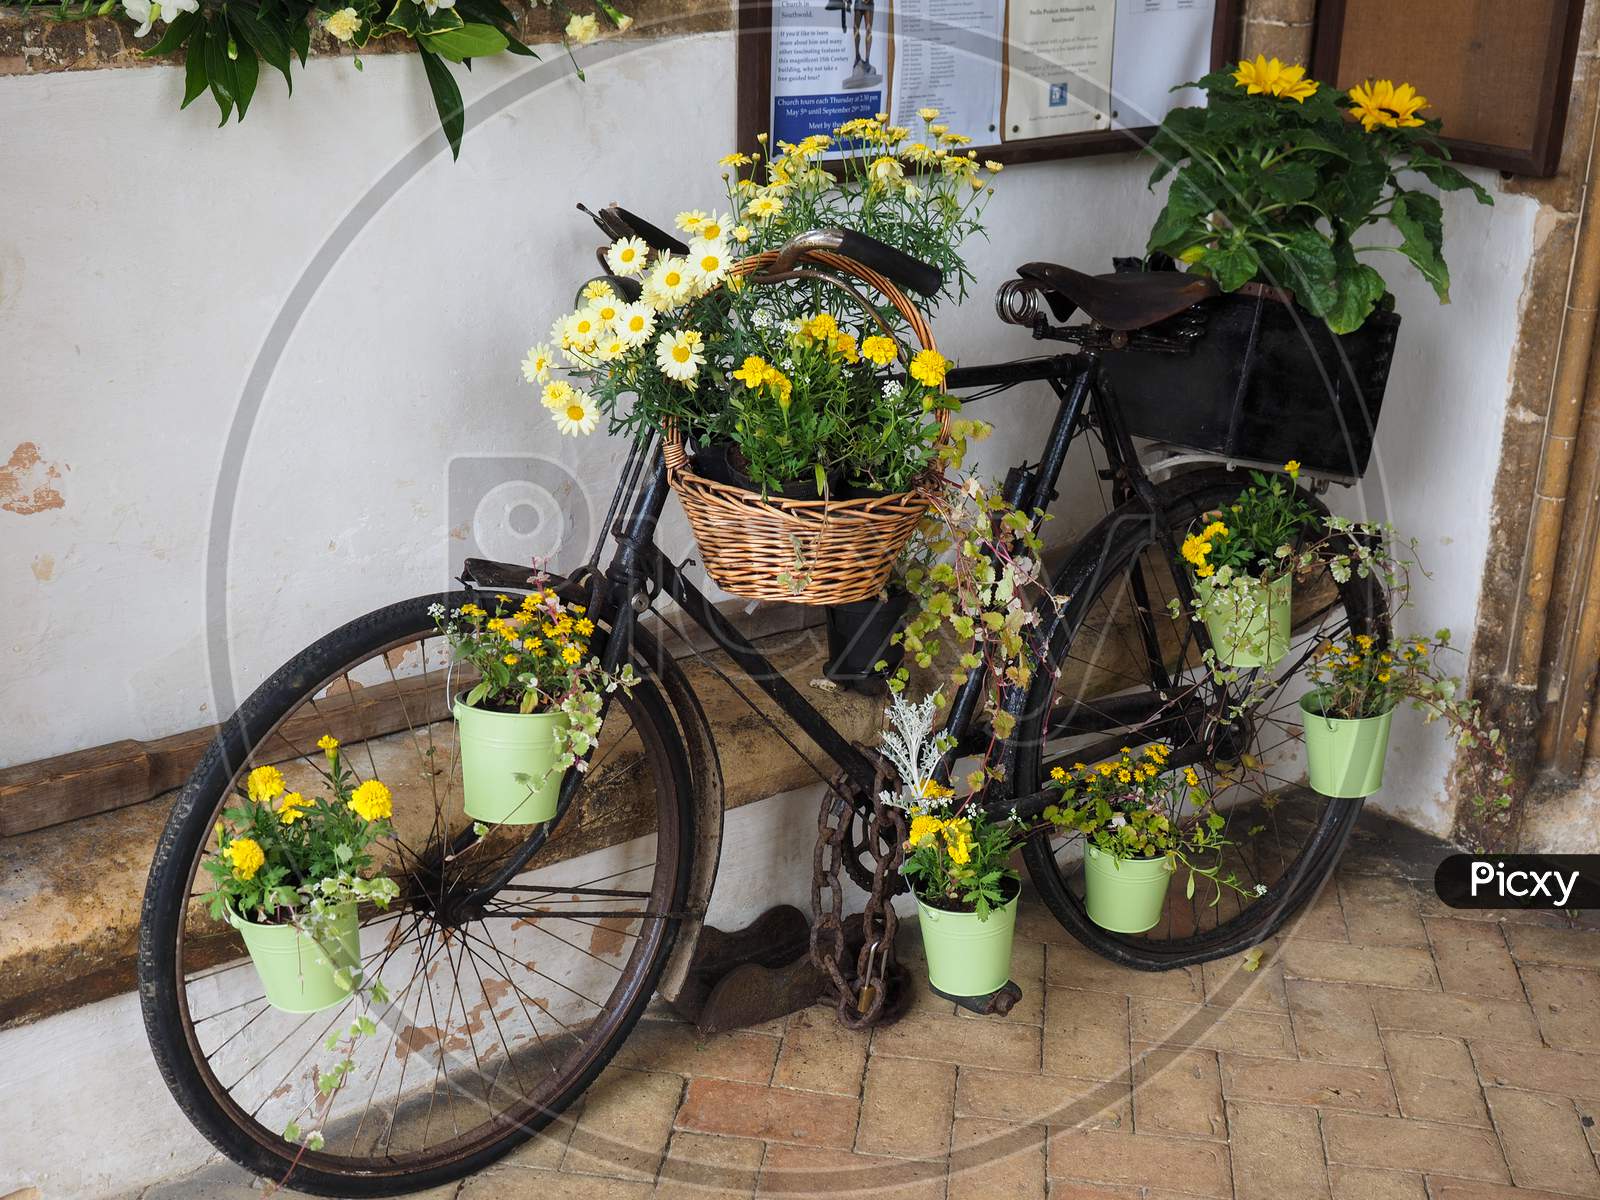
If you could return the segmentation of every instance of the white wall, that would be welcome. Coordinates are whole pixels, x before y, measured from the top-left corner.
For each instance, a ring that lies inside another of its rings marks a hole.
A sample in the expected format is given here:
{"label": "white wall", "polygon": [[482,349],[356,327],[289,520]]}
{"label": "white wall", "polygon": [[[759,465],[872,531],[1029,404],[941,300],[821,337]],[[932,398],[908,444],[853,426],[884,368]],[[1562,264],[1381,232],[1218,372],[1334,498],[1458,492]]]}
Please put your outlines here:
{"label": "white wall", "polygon": [[[216,131],[204,100],[179,113],[180,72],[167,68],[0,78],[7,169],[0,181],[0,461],[24,441],[60,467],[61,507],[26,516],[0,510],[0,596],[11,630],[0,765],[120,739],[156,737],[217,718],[211,671],[241,695],[294,650],[344,619],[389,600],[441,585],[467,523],[446,498],[449,464],[482,455],[546,455],[583,483],[598,510],[618,444],[557,439],[518,374],[517,360],[591,268],[596,233],[571,205],[617,200],[659,219],[718,199],[716,158],[733,143],[732,35],[627,43],[617,58],[591,66],[587,85],[565,75],[487,116],[472,112],[461,161],[413,149],[438,135],[415,58],[376,56],[359,76],[347,61],[313,61],[289,100],[275,76],[265,79],[247,122]],[[1450,205],[1458,303],[1440,311],[1419,286],[1402,289],[1406,326],[1382,430],[1379,479],[1393,519],[1423,536],[1435,574],[1420,623],[1472,627],[1510,344],[1532,230],[1532,202],[1504,197],[1492,215]],[[1029,350],[1026,336],[996,323],[988,299],[1016,263],[1043,256],[1102,271],[1113,254],[1137,252],[1158,204],[1144,189],[1146,165],[1122,155],[1011,169],[1001,177],[972,300],[937,326],[947,352],[967,362]],[[1384,802],[1439,827],[1444,754],[1406,758]],[[992,406],[1002,430],[987,452],[998,463],[1035,450],[1050,407],[1036,391],[1031,402]],[[469,102],[545,69],[512,59],[483,63],[463,83]],[[208,558],[227,569],[226,618],[205,608]],[[1097,490],[1080,478],[1057,530],[1066,532]],[[238,488],[232,520],[214,531],[214,499]],[[552,548],[550,523],[515,544]],[[576,496],[540,499],[547,519]],[[227,645],[231,658],[208,662],[208,649]]]}

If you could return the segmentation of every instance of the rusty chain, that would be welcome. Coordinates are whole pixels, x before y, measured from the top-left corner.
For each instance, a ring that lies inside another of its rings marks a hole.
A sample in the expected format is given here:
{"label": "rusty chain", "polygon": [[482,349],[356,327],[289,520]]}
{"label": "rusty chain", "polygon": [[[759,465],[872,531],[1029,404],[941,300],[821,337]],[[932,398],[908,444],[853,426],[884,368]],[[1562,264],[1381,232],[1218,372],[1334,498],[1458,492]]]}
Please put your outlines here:
{"label": "rusty chain", "polygon": [[847,841],[846,831],[856,812],[846,793],[851,783],[837,776],[823,797],[818,818],[818,834],[813,855],[811,956],[813,963],[827,974],[836,993],[838,1018],[845,1027],[858,1031],[880,1022],[888,1008],[898,919],[891,902],[899,874],[906,831],[903,813],[874,796],[866,841],[875,866],[862,917],[863,940],[850,977],[845,974],[846,945],[843,914],[844,890],[841,874]]}

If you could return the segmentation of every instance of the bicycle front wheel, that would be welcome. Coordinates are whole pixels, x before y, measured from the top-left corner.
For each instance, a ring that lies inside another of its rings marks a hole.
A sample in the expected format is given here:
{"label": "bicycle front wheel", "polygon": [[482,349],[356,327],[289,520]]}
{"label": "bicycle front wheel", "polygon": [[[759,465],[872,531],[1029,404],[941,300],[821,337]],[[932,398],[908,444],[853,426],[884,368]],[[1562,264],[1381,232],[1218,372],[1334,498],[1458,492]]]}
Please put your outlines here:
{"label": "bicycle front wheel", "polygon": [[[1172,551],[1198,517],[1232,503],[1243,486],[1237,474],[1209,470],[1182,477],[1159,488],[1159,513],[1132,504],[1112,513],[1078,546],[1055,580],[1055,591],[1070,598],[1049,643],[1048,669],[1038,673],[1018,728],[1017,792],[1026,795],[1043,787],[1053,767],[1071,768],[1158,741],[1170,747],[1176,770],[1192,769],[1222,817],[1227,849],[1205,862],[1238,886],[1218,886],[1201,876],[1190,895],[1188,871],[1175,871],[1159,923],[1141,934],[1109,932],[1089,919],[1080,839],[1041,829],[1023,847],[1029,874],[1052,913],[1080,941],[1111,960],[1142,970],[1169,969],[1234,954],[1268,937],[1312,897],[1332,870],[1361,809],[1361,801],[1323,798],[1300,785],[1303,759],[1299,705],[1311,656],[1326,641],[1361,634],[1382,637],[1388,623],[1384,592],[1374,581],[1353,577],[1341,584],[1321,565],[1295,577],[1291,646],[1277,664],[1226,683],[1205,663],[1203,627],[1186,611],[1172,611],[1178,595]],[[1241,713],[1239,702],[1248,688],[1255,701]],[[1178,821],[1195,813],[1174,810]]]}
{"label": "bicycle front wheel", "polygon": [[[569,807],[516,878],[486,901],[461,902],[498,871],[531,830],[498,827],[477,838],[461,807],[461,770],[445,692],[448,649],[429,615],[430,604],[458,605],[468,597],[456,593],[415,598],[363,616],[313,644],[268,679],[228,721],[181,793],[159,844],[143,903],[138,967],[144,1019],[158,1066],[182,1109],[216,1148],[250,1171],[309,1192],[341,1196],[386,1195],[432,1187],[482,1168],[543,1127],[580,1095],[616,1051],[649,1002],[682,920],[694,843],[689,769],[675,724],[648,675],[630,694],[613,696],[591,765]],[[315,743],[326,732],[342,741],[342,762],[360,779],[380,778],[393,792],[395,838],[378,846],[381,868],[399,883],[400,899],[385,910],[361,908],[360,944],[366,979],[380,981],[388,998],[368,1009],[376,1030],[355,1041],[353,1068],[331,1098],[318,1090],[318,1075],[343,1054],[328,1048],[363,1010],[355,997],[308,1015],[271,1007],[236,932],[210,919],[198,898],[221,810],[240,801],[249,771],[276,764],[294,790],[326,792],[324,760]],[[319,1148],[300,1143],[315,1129]]]}

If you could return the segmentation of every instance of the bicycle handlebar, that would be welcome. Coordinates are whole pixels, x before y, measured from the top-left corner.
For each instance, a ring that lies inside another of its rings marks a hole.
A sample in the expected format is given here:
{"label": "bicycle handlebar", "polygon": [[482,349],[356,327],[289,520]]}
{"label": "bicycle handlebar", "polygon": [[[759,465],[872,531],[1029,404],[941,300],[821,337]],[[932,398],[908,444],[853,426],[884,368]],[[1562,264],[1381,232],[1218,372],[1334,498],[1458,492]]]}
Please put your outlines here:
{"label": "bicycle handlebar", "polygon": [[831,251],[850,259],[886,277],[903,288],[927,296],[935,296],[942,286],[942,275],[936,267],[869,236],[850,230],[829,228],[811,231],[794,237],[780,249],[771,269],[775,274],[790,269],[804,253],[815,250]]}

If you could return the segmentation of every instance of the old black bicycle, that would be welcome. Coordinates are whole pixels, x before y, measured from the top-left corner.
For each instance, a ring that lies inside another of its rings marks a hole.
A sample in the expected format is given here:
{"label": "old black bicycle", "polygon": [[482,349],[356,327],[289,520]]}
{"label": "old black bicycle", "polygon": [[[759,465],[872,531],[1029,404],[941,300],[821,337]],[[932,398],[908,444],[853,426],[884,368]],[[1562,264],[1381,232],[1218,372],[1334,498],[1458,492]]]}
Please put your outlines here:
{"label": "old black bicycle", "polygon": [[[593,1082],[657,994],[681,990],[719,862],[723,793],[716,738],[683,666],[694,655],[743,694],[764,693],[815,751],[849,832],[847,867],[869,879],[875,855],[871,798],[884,783],[880,760],[840,732],[655,544],[670,492],[656,436],[639,436],[629,450],[602,530],[585,565],[559,582],[563,597],[588,606],[605,666],[633,665],[641,683],[611,700],[587,773],[567,772],[555,819],[530,831],[478,828],[461,812],[460,773],[446,691],[447,649],[429,610],[473,600],[489,608],[514,605],[530,585],[528,565],[469,560],[457,590],[407,599],[352,620],[298,653],[256,689],[225,725],[178,798],[153,863],[142,914],[138,972],[144,1017],[159,1066],[179,1104],[214,1146],[253,1172],[327,1195],[384,1195],[430,1187],[484,1167],[557,1117]],[[1016,464],[1005,479],[1005,499],[1024,512],[1047,512],[1072,447],[1085,448],[1108,509],[1054,569],[1052,593],[1067,599],[1040,615],[1033,683],[1004,694],[1016,731],[997,740],[981,718],[982,670],[971,674],[948,709],[954,757],[983,756],[1003,771],[981,801],[997,812],[1039,813],[1050,768],[1160,741],[1171,747],[1169,769],[1197,771],[1227,823],[1228,865],[1250,887],[1212,900],[1173,888],[1162,923],[1140,936],[1108,933],[1087,920],[1079,857],[1070,841],[1042,830],[1023,849],[1032,884],[1053,915],[1086,946],[1126,967],[1159,971],[1233,954],[1271,935],[1329,876],[1362,806],[1299,788],[1299,687],[1314,649],[1329,637],[1385,633],[1387,598],[1374,582],[1313,573],[1297,580],[1293,645],[1241,711],[1237,688],[1207,666],[1205,627],[1188,616],[1191,582],[1176,566],[1178,545],[1193,521],[1236,497],[1242,478],[1209,455],[1171,452],[1135,439],[1105,368],[1133,354],[1182,362],[1211,285],[1172,271],[1093,276],[1033,263],[1000,291],[1000,317],[1064,348],[1032,359],[953,370],[948,384],[971,404],[1022,383],[1044,382],[1059,401],[1036,460]],[[319,785],[322,733],[342,740],[345,765],[392,788],[396,837],[383,866],[401,887],[390,909],[361,913],[364,969],[387,993],[349,1083],[336,1095],[315,1150],[284,1140],[284,1127],[314,1099],[315,1061],[327,1038],[350,1020],[348,1005],[301,1017],[268,1006],[234,932],[207,919],[196,900],[215,825],[253,767],[276,763],[293,787]],[[862,236],[822,231],[789,244],[777,266],[808,262],[819,248],[863,264],[910,290],[936,291],[937,272]],[[671,237],[614,207],[599,216],[607,232],[670,247]]]}

